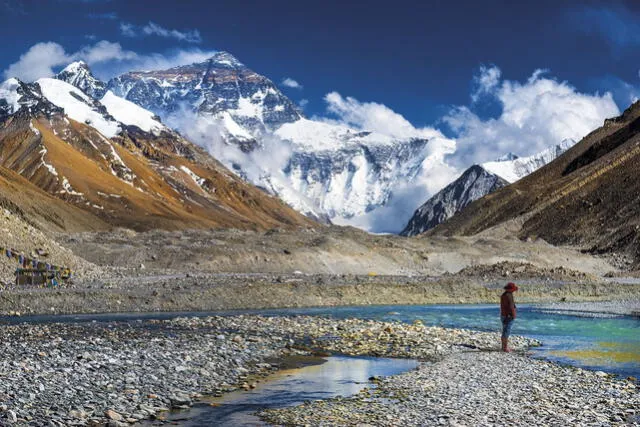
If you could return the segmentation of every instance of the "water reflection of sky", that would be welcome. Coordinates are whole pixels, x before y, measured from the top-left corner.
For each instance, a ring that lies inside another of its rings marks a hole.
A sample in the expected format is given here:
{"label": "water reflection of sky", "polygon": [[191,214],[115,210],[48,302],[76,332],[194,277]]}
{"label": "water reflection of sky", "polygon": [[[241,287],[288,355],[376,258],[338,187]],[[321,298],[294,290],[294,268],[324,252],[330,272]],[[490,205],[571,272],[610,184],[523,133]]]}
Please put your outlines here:
{"label": "water reflection of sky", "polygon": [[355,394],[371,383],[367,380],[372,376],[381,376],[395,375],[417,367],[418,363],[413,360],[377,358],[360,358],[336,356],[328,358],[325,363],[292,370],[284,370],[275,374],[263,383],[259,383],[254,390],[233,392],[212,400],[213,406],[199,409],[198,414],[188,421],[185,425],[193,427],[217,425],[222,426],[251,426],[264,425],[253,413],[267,407],[280,407],[300,404],[307,400],[315,400]]}

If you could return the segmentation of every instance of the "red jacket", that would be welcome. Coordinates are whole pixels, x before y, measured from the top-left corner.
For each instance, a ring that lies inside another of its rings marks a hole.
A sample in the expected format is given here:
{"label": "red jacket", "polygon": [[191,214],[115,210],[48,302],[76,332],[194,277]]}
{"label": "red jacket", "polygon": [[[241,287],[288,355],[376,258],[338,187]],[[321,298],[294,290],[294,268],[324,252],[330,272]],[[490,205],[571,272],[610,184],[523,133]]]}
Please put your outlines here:
{"label": "red jacket", "polygon": [[500,309],[501,307],[501,316],[508,316],[516,318],[516,308],[512,292],[504,292],[501,296]]}

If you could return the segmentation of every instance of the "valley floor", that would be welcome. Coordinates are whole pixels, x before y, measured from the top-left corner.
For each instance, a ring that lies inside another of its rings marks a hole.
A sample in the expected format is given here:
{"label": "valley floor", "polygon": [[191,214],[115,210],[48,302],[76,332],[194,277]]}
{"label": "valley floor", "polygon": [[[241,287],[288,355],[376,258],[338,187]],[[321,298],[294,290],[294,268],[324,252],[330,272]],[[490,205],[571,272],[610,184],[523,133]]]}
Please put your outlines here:
{"label": "valley floor", "polygon": [[413,358],[425,361],[419,369],[399,376],[376,380],[378,386],[353,397],[314,402],[299,407],[265,412],[263,416],[271,422],[287,425],[489,425],[610,424],[639,423],[640,393],[633,382],[529,358],[524,353],[527,347],[539,344],[534,340],[513,336],[512,343],[519,353],[505,354],[498,352],[499,334],[426,326],[417,321],[412,325],[353,319],[339,320],[315,317],[266,317],[246,316],[187,318],[161,321],[24,324],[0,327],[3,338],[0,350],[0,425],[96,425],[125,426],[150,417],[158,417],[171,408],[187,408],[204,394],[216,395],[239,388],[248,388],[278,367],[277,359],[283,356],[318,351],[346,354]]}
{"label": "valley floor", "polygon": [[496,351],[467,351],[452,354],[440,361],[432,364],[422,364],[418,370],[382,380],[375,389],[364,391],[353,397],[310,402],[298,407],[264,411],[261,415],[272,424],[292,426],[302,425],[317,426],[332,425],[349,426],[422,426],[433,425],[456,426],[486,426],[491,425],[522,426],[577,425],[640,425],[640,393],[633,382],[611,380],[605,374],[573,369],[530,358],[523,354],[507,354]]}
{"label": "valley floor", "polygon": [[12,315],[137,312],[169,312],[328,306],[486,303],[493,304],[497,302],[506,282],[514,279],[520,287],[517,299],[519,303],[545,303],[613,301],[615,307],[625,306],[628,313],[640,311],[640,283],[622,283],[582,278],[560,280],[549,277],[522,279],[503,277],[488,279],[458,275],[437,277],[403,276],[270,274],[176,274],[113,278],[101,281],[84,281],[68,287],[56,288],[30,288],[10,286],[0,291],[0,313]]}

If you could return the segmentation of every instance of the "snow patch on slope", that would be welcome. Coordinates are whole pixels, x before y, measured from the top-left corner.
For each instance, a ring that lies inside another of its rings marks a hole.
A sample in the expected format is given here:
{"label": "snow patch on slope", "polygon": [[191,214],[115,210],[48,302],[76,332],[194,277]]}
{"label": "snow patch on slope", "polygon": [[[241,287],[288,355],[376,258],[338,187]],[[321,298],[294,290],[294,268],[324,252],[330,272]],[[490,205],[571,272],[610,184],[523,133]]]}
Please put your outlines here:
{"label": "snow patch on slope", "polygon": [[108,119],[101,112],[96,110],[96,102],[78,89],[70,84],[60,80],[47,78],[37,80],[44,96],[52,103],[59,107],[63,108],[66,114],[71,118],[79,122],[84,123],[94,128],[104,135],[110,138],[116,136],[121,130],[120,126],[116,121]]}
{"label": "snow patch on slope", "polygon": [[75,191],[69,182],[67,178],[63,176],[63,181],[62,183],[63,189],[58,192],[64,194],[64,193],[75,196],[83,196],[83,193],[77,192]]}
{"label": "snow patch on slope", "polygon": [[158,135],[162,131],[167,129],[156,117],[153,113],[123,98],[117,96],[108,90],[100,101],[106,108],[109,114],[118,121],[126,125],[132,126],[136,126],[145,131]]}
{"label": "snow patch on slope", "polygon": [[526,176],[543,166],[549,163],[577,143],[572,139],[564,139],[561,143],[528,157],[515,158],[514,160],[496,161],[484,163],[481,166],[486,170],[504,179],[510,183],[513,183]]}
{"label": "snow patch on slope", "polygon": [[187,167],[183,165],[179,167],[181,168],[180,169],[192,178],[195,183],[200,187],[204,186],[205,180],[205,179],[200,177],[192,171]]}
{"label": "snow patch on slope", "polygon": [[56,177],[59,175],[57,171],[53,165],[49,164],[45,161],[45,156],[48,152],[45,146],[40,150],[41,158],[41,163],[49,172],[50,173]]}

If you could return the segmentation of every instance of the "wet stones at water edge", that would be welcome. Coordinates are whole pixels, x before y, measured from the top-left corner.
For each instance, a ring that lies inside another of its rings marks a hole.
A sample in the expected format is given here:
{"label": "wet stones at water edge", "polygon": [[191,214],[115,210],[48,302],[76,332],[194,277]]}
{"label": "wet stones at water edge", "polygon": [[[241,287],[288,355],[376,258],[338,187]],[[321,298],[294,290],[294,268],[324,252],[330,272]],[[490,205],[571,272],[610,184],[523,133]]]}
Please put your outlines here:
{"label": "wet stones at water edge", "polygon": [[[457,368],[463,375],[492,371],[514,359],[502,359],[497,350],[499,346],[499,334],[425,326],[418,322],[412,325],[352,319],[339,320],[306,316],[292,317],[234,316],[230,317],[182,318],[166,321],[147,321],[127,323],[65,324],[25,324],[2,327],[3,340],[0,344],[0,374],[3,379],[0,384],[0,423],[70,425],[82,425],[94,423],[129,423],[156,416],[173,408],[187,407],[204,394],[216,395],[254,384],[254,378],[272,372],[274,366],[265,361],[291,354],[309,354],[296,348],[305,345],[319,350],[354,355],[407,357],[438,362],[424,366],[446,366],[450,358],[462,354],[473,354],[475,359],[467,361],[468,367]],[[540,379],[550,377],[540,369],[526,371],[530,359],[523,357],[520,365],[528,377],[522,379],[522,385],[537,383],[543,389],[550,384]],[[514,336],[514,347],[522,350],[538,342]],[[572,376],[568,368],[558,368],[552,375]],[[602,378],[611,389],[621,390],[611,378]],[[535,362],[535,366],[549,370],[547,362]],[[420,382],[427,391],[436,384]],[[469,352],[469,346],[486,350]],[[380,385],[384,387],[389,379],[383,378]],[[476,383],[468,383],[471,393]]]}
{"label": "wet stones at water edge", "polygon": [[615,380],[610,375],[562,366],[520,355],[475,351],[451,354],[437,363],[424,364],[417,370],[378,380],[375,389],[366,389],[352,397],[309,402],[301,406],[263,411],[261,417],[271,423],[279,425],[345,425],[410,426],[441,425],[456,426],[483,425],[538,426],[561,425],[640,425],[640,393],[633,382]]}

